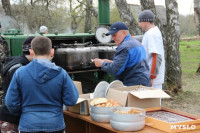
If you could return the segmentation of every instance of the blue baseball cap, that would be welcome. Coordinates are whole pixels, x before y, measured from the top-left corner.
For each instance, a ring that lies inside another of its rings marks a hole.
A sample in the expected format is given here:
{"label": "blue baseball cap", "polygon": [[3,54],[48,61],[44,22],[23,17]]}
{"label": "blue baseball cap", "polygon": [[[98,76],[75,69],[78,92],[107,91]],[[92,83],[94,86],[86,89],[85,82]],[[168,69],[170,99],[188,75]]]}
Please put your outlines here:
{"label": "blue baseball cap", "polygon": [[113,23],[110,28],[110,31],[107,33],[106,34],[107,36],[110,35],[114,34],[120,30],[128,30],[128,28],[126,24],[122,22],[115,22],[117,23]]}

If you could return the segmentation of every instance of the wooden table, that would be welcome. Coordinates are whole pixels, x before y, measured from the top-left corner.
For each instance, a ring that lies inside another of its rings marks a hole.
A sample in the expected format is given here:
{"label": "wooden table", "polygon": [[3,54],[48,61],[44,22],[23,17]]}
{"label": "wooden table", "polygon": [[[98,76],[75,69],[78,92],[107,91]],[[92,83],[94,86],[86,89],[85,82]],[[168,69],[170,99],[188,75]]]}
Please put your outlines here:
{"label": "wooden table", "polygon": [[[110,123],[99,123],[92,120],[90,116],[87,116],[74,113],[67,111],[63,111],[65,121],[66,125],[66,133],[166,133],[162,131],[148,126],[145,126],[142,130],[134,132],[126,132],[114,130],[111,126]],[[195,130],[193,131],[189,131],[183,133],[200,133],[200,130]]]}

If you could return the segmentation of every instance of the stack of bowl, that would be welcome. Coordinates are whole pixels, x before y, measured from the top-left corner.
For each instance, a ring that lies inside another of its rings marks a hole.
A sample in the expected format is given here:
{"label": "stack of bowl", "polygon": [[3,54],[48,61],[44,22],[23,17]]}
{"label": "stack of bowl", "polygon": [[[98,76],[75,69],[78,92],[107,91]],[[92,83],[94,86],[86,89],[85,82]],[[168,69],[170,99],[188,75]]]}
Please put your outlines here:
{"label": "stack of bowl", "polygon": [[90,105],[90,115],[92,120],[98,122],[109,123],[110,121],[110,114],[112,109],[117,108],[115,107],[102,107]]}
{"label": "stack of bowl", "polygon": [[[137,108],[133,107],[117,107],[113,109],[112,110],[110,114],[110,121],[111,127],[115,129],[115,130],[124,131],[137,131],[143,129],[145,125],[145,120],[146,114],[144,109]],[[132,109],[135,109],[140,111],[140,113],[131,114],[127,114],[119,113],[119,111],[127,111],[127,112]]]}

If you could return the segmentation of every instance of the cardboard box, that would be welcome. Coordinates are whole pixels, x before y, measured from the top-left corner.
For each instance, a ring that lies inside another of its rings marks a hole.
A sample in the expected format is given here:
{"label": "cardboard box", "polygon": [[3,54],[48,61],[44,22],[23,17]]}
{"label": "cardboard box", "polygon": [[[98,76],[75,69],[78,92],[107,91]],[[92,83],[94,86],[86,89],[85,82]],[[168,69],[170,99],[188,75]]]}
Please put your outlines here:
{"label": "cardboard box", "polygon": [[[132,86],[116,88],[110,88],[108,91],[106,98],[109,99],[113,99],[119,102],[124,106],[131,107],[148,108],[153,107],[157,107],[161,106],[160,98],[170,98],[170,96],[162,90],[161,89],[157,89],[150,87],[143,86],[139,85],[140,86]],[[139,91],[136,91],[137,90]]]}
{"label": "cardboard box", "polygon": [[[77,89],[78,89],[78,92],[80,96],[80,94],[83,94],[83,91],[82,91],[82,85],[80,81],[73,81]],[[70,106],[67,107],[67,106],[63,105],[63,110],[69,110],[69,111],[74,112],[76,113],[78,109],[78,106],[71,106],[71,107]],[[72,108],[73,107],[73,108]]]}
{"label": "cardboard box", "polygon": [[146,125],[151,127],[156,128],[163,131],[171,133],[180,132],[188,131],[198,129],[200,129],[200,116],[196,116],[188,113],[182,112],[175,110],[162,107],[153,107],[155,108],[150,108],[144,109],[147,111],[145,112],[158,111],[166,111],[168,112],[177,114],[192,119],[192,120],[180,122],[169,123],[165,121],[160,120],[149,116],[146,116]]}
{"label": "cardboard box", "polygon": [[68,106],[68,111],[84,115],[89,115],[89,104],[91,100],[91,98],[93,93],[89,93],[87,94],[81,94],[80,93],[79,98],[75,106]]}
{"label": "cardboard box", "polygon": [[80,81],[73,81],[78,90],[79,94],[83,94],[82,89],[82,85]]}

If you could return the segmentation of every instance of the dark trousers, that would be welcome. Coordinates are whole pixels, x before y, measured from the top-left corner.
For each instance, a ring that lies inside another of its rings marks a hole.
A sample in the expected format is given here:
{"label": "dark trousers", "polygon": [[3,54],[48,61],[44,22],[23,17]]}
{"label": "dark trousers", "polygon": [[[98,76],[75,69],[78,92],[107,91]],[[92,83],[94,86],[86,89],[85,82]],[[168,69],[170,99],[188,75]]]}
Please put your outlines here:
{"label": "dark trousers", "polygon": [[64,133],[64,128],[63,130],[51,132],[46,132],[42,131],[36,132],[26,132],[20,131],[20,133]]}

